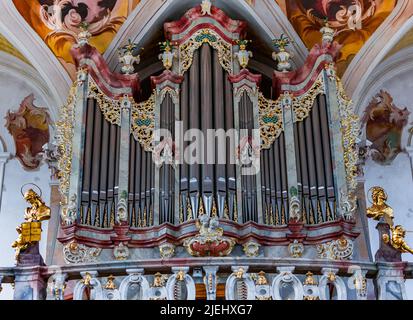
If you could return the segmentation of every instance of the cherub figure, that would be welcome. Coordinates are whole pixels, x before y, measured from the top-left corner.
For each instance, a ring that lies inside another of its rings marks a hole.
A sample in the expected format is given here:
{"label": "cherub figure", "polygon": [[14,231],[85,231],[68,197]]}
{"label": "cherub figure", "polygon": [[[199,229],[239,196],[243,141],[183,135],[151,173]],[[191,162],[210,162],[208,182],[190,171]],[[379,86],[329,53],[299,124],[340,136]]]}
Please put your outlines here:
{"label": "cherub figure", "polygon": [[401,225],[398,225],[394,227],[390,227],[391,233],[391,238],[386,234],[383,235],[383,240],[385,243],[390,245],[397,250],[403,253],[408,253],[406,252],[413,254],[413,249],[411,249],[408,245],[405,240],[406,231],[404,229]]}
{"label": "cherub figure", "polygon": [[386,202],[387,200],[387,195],[383,188],[377,186],[372,188],[372,199],[373,203],[371,207],[367,208],[367,217],[372,218],[375,220],[379,220],[383,217],[386,223],[388,223],[390,227],[393,227],[393,221],[394,217],[393,210],[390,206],[388,206]]}
{"label": "cherub figure", "polygon": [[211,217],[205,214],[199,215],[199,219],[196,223],[197,226],[199,230],[199,234],[202,236],[209,237],[213,237],[222,236],[223,234],[223,229],[219,227],[219,220],[217,216],[215,216]]}
{"label": "cherub figure", "polygon": [[12,244],[12,248],[16,249],[15,250],[15,257],[17,263],[19,260],[20,255],[21,251],[23,251],[27,249],[30,243],[26,242],[23,236],[22,231],[22,227],[20,226],[16,228],[16,230],[18,233],[18,237]]}
{"label": "cherub figure", "polygon": [[33,189],[30,189],[24,193],[24,199],[32,206],[26,208],[24,217],[26,221],[31,222],[36,221],[40,221],[49,220],[50,218],[50,207],[46,206],[44,202],[41,198]]}

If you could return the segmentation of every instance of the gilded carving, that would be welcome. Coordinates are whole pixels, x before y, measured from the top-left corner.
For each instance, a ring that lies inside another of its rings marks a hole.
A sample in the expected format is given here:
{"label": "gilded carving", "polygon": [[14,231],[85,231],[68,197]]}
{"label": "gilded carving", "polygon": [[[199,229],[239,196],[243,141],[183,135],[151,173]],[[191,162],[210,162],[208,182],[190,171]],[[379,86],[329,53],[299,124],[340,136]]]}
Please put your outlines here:
{"label": "gilded carving", "polygon": [[359,117],[354,113],[351,101],[346,94],[339,78],[336,76],[337,97],[339,105],[341,123],[342,139],[344,154],[344,163],[346,171],[346,176],[349,196],[351,196],[357,185],[356,179],[357,175],[358,149],[356,142],[360,131],[360,126]]}
{"label": "gilded carving", "polygon": [[322,259],[337,260],[351,260],[352,258],[354,245],[352,240],[341,237],[340,239],[334,240],[323,244],[317,245],[316,250],[317,248],[318,258]]}
{"label": "gilded carving", "polygon": [[61,108],[60,121],[57,122],[57,132],[56,137],[58,148],[59,157],[58,158],[59,182],[59,190],[62,196],[61,205],[68,205],[68,197],[70,178],[71,171],[72,151],[73,125],[75,121],[75,101],[77,85],[77,82],[74,82],[70,90],[66,105]]}
{"label": "gilded carving", "polygon": [[131,131],[134,137],[141,145],[145,151],[153,151],[153,143],[154,121],[154,112],[156,95],[153,93],[148,100],[138,104],[134,103],[132,106],[131,119]]}
{"label": "gilded carving", "polygon": [[261,140],[261,149],[269,149],[274,141],[279,137],[282,132],[284,128],[283,119],[283,113],[281,105],[281,99],[275,100],[266,99],[261,92],[259,92],[258,101],[259,116],[259,120]]}
{"label": "gilded carving", "polygon": [[96,84],[94,80],[91,77],[89,80],[89,90],[88,97],[96,100],[97,104],[100,108],[104,117],[109,123],[119,125],[120,127],[120,112],[121,108],[120,101],[112,99],[105,95]]}
{"label": "gilded carving", "polygon": [[405,240],[406,232],[404,228],[400,225],[398,225],[394,227],[391,226],[390,229],[391,233],[391,237],[390,238],[388,234],[383,234],[383,240],[385,243],[390,245],[395,249],[403,253],[409,253],[413,254],[413,249],[409,246]]}
{"label": "gilded carving", "polygon": [[307,117],[308,117],[313,106],[315,100],[317,96],[325,92],[323,79],[321,74],[309,90],[303,95],[298,97],[294,97],[292,103],[294,115],[294,122],[303,121]]}
{"label": "gilded carving", "polygon": [[180,59],[179,74],[182,75],[189,69],[192,64],[194,52],[205,43],[207,43],[216,50],[218,51],[218,55],[219,61],[221,65],[229,74],[233,74],[232,65],[232,44],[225,41],[214,31],[209,29],[201,29],[193,34],[188,40],[179,46],[179,55]]}
{"label": "gilded carving", "polygon": [[78,244],[77,242],[73,241],[63,246],[63,255],[64,259],[67,264],[73,264],[91,262],[96,262],[98,257],[103,249],[97,248],[90,248],[82,244]]}

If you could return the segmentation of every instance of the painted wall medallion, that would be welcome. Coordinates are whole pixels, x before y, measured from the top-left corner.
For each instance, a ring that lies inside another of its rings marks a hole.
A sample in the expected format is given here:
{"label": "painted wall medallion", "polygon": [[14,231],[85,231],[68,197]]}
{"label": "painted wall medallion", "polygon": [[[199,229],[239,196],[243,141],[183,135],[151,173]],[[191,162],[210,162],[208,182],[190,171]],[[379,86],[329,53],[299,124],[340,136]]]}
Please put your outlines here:
{"label": "painted wall medallion", "polygon": [[5,118],[6,120],[6,127],[14,139],[16,151],[16,157],[26,169],[33,170],[39,167],[42,157],[43,145],[49,142],[50,139],[49,126],[52,122],[46,107],[38,107],[34,105],[34,95],[30,93],[21,103],[19,109],[15,112],[9,110]]}

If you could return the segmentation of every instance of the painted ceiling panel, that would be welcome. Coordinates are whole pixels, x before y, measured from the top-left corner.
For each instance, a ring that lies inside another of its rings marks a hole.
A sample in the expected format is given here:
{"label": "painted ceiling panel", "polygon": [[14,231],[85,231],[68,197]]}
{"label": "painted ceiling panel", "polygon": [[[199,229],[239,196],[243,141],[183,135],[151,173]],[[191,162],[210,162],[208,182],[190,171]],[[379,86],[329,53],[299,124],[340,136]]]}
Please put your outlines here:
{"label": "painted ceiling panel", "polygon": [[93,36],[89,42],[102,53],[106,50],[117,32],[128,16],[141,0],[28,0],[12,0],[17,9],[27,22],[45,42],[54,53],[69,72],[73,75],[74,67],[73,62],[69,52],[70,48],[76,41],[76,35],[80,32],[79,27],[81,22],[87,22],[89,25],[89,31]]}
{"label": "painted ceiling panel", "polygon": [[293,26],[307,47],[310,48],[315,44],[319,42],[321,37],[319,30],[323,24],[325,19],[328,19],[330,26],[336,30],[336,40],[344,46],[341,51],[341,55],[338,60],[338,70],[340,74],[343,74],[346,68],[368,39],[387,17],[395,7],[397,0],[287,0],[276,0],[280,6],[285,12]]}

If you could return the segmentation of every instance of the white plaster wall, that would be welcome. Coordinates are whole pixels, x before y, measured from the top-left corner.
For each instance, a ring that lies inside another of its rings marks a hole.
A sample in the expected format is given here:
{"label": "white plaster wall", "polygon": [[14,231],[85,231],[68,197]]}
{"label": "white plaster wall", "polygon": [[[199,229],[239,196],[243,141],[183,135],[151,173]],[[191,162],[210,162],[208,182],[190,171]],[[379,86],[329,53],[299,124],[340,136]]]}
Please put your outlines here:
{"label": "white plaster wall", "polygon": [[[365,187],[366,194],[369,200],[371,196],[367,193],[370,188],[376,185],[381,186],[385,189],[388,194],[388,204],[394,209],[395,219],[395,224],[400,224],[404,226],[406,230],[413,231],[413,174],[408,153],[405,152],[398,155],[391,165],[385,166],[379,164],[370,159],[366,163],[364,171],[366,180]],[[406,72],[400,73],[395,77],[384,83],[382,87],[380,88],[390,93],[394,100],[394,104],[402,110],[406,106],[411,113],[408,124],[405,128],[402,137],[402,148],[405,149],[408,138],[408,129],[412,126],[413,116],[413,76],[411,71],[406,70]],[[369,229],[373,257],[378,248],[379,244],[378,234],[375,228],[377,222],[373,220],[369,219]],[[410,299],[413,299],[413,281],[406,281],[407,291]],[[413,261],[413,255],[409,254],[402,254],[403,261]],[[406,240],[413,247],[413,233],[407,233]],[[369,102],[374,95],[378,93],[379,92],[370,92]],[[363,109],[367,106],[363,106]]]}
{"label": "white plaster wall", "polygon": [[[37,184],[43,192],[43,197],[47,204],[50,198],[49,173],[47,165],[43,164],[38,170],[32,171],[26,171],[15,157],[6,162],[3,189],[3,193],[2,202],[0,210],[0,267],[14,266],[14,251],[11,247],[12,242],[16,239],[17,233],[15,229],[23,220],[24,210],[27,205],[20,192],[21,187],[23,184],[31,182]],[[5,127],[5,118],[7,110],[17,110],[22,100],[29,94],[34,93],[36,106],[46,106],[39,92],[31,85],[19,79],[8,73],[0,72],[0,135],[6,143],[6,151],[14,155],[15,151],[13,139]],[[47,233],[47,222],[43,224],[43,238],[41,244],[41,251],[45,258]],[[12,299],[13,292],[10,286],[4,286],[4,290],[0,295],[0,299]]]}

